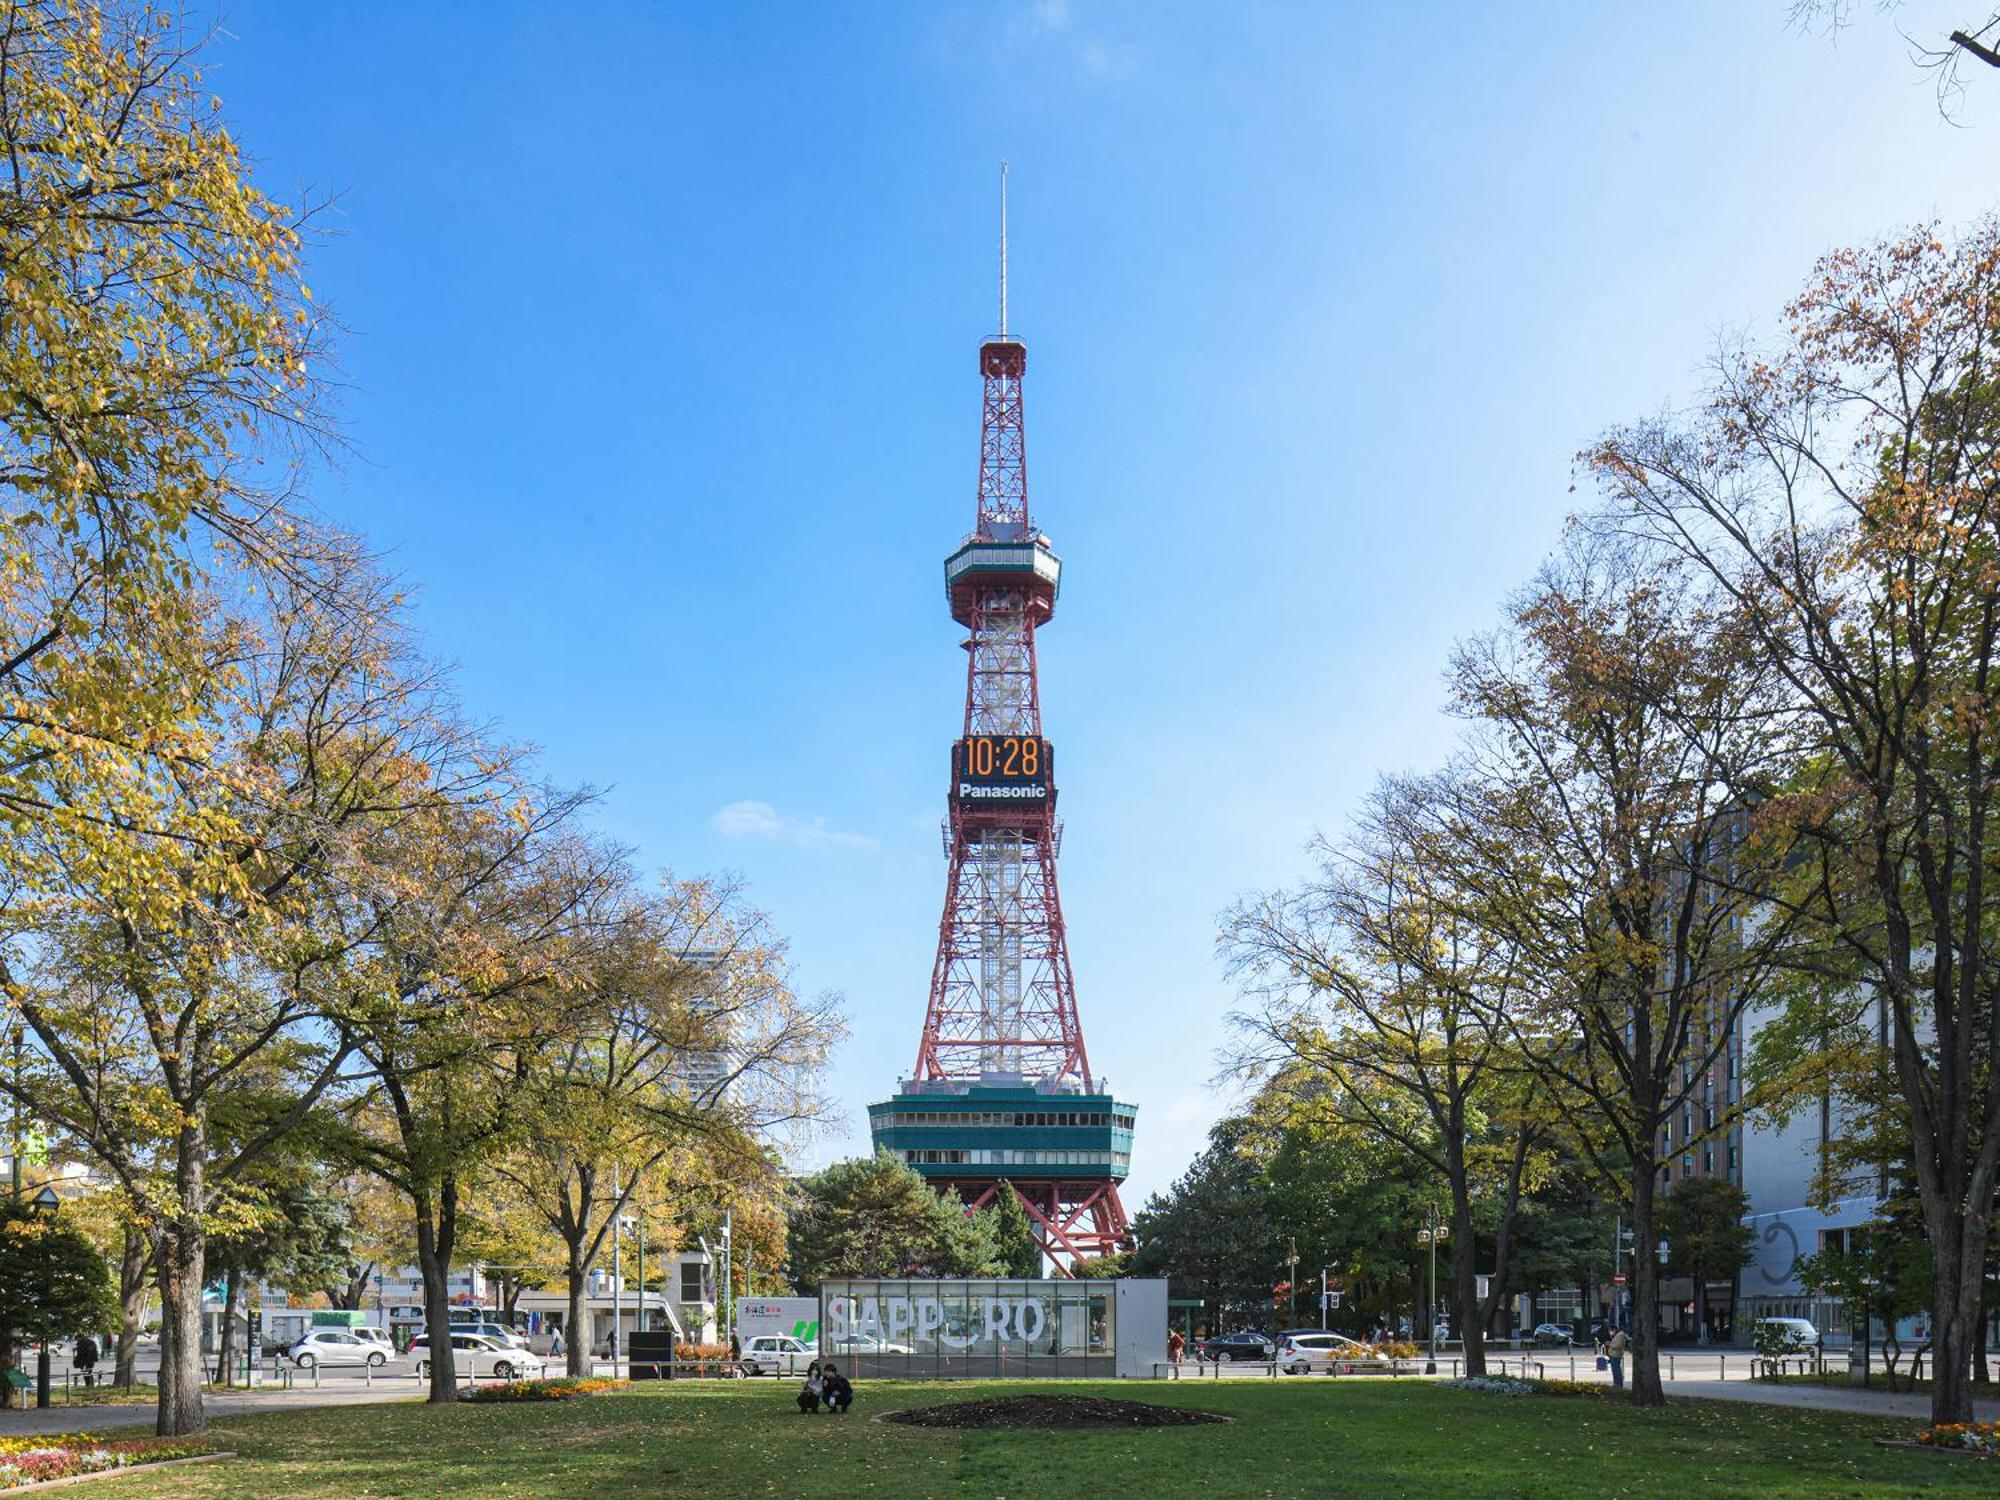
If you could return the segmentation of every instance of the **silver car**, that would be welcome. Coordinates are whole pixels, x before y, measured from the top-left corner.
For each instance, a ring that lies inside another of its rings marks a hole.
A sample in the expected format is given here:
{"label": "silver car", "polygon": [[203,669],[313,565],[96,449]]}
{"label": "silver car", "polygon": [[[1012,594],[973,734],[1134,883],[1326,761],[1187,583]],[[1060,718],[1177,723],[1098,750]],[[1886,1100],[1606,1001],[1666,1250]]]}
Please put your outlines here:
{"label": "silver car", "polygon": [[312,1330],[285,1351],[287,1357],[300,1369],[309,1370],[322,1366],[330,1367],[347,1366],[381,1368],[393,1353],[372,1340],[362,1338],[345,1329],[322,1328]]}
{"label": "silver car", "polygon": [[1274,1357],[1281,1370],[1289,1374],[1304,1374],[1341,1365],[1378,1361],[1383,1357],[1374,1348],[1344,1336],[1328,1332],[1311,1332],[1287,1336],[1280,1344]]}
{"label": "silver car", "polygon": [[[469,1369],[472,1379],[539,1379],[544,1373],[544,1362],[530,1351],[518,1349],[483,1335],[454,1332],[451,1336],[454,1372],[463,1376]],[[428,1338],[420,1335],[410,1345],[407,1356],[415,1362],[419,1378],[427,1379],[430,1371]]]}

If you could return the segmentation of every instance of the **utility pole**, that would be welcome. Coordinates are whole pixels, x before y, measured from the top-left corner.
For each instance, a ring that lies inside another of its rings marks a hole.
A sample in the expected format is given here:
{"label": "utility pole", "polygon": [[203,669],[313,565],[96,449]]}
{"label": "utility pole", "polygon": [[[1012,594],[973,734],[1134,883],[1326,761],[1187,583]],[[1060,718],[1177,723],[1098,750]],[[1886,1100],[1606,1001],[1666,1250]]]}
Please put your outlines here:
{"label": "utility pole", "polygon": [[[632,1216],[637,1240],[638,1266],[637,1288],[634,1323],[635,1331],[645,1331],[647,1324],[645,1301],[645,1241],[643,1207],[635,1204],[638,1211]],[[630,1368],[630,1362],[628,1358],[628,1373]]]}
{"label": "utility pole", "polygon": [[723,1254],[723,1279],[720,1291],[722,1300],[718,1308],[723,1343],[729,1343],[734,1335],[733,1246],[733,1209],[726,1209],[722,1236]]}
{"label": "utility pole", "polygon": [[620,1197],[618,1168],[613,1167],[612,1202],[614,1206],[614,1250],[611,1346],[612,1379],[618,1378],[618,1363],[621,1338],[622,1292],[622,1216],[615,1213]]}
{"label": "utility pole", "polygon": [[1295,1237],[1288,1241],[1289,1250],[1287,1259],[1288,1269],[1287,1290],[1288,1308],[1288,1323],[1296,1323],[1296,1267],[1299,1259]]}
{"label": "utility pole", "polygon": [[1321,1323],[1322,1332],[1328,1328],[1328,1280],[1326,1271],[1323,1267],[1320,1275],[1321,1285],[1320,1303]]}

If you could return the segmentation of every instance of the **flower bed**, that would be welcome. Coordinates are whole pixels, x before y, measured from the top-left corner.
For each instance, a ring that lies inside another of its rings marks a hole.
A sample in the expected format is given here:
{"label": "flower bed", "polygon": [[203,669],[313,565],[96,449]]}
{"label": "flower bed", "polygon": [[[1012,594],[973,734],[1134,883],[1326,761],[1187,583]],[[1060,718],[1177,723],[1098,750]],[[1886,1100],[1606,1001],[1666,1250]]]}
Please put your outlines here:
{"label": "flower bed", "polygon": [[1930,1447],[2000,1457],[2000,1420],[1996,1422],[1940,1424],[1929,1427],[1917,1435],[1916,1442]]}
{"label": "flower bed", "polygon": [[560,1378],[508,1381],[476,1385],[463,1395],[462,1400],[475,1403],[497,1403],[559,1401],[624,1387],[631,1383],[624,1379],[590,1378]]}
{"label": "flower bed", "polygon": [[1450,1388],[1500,1396],[1526,1396],[1536,1394],[1535,1384],[1530,1381],[1508,1376],[1471,1376],[1447,1380],[1441,1383]]}
{"label": "flower bed", "polygon": [[1549,1395],[1604,1399],[1623,1394],[1609,1385],[1590,1382],[1555,1379],[1527,1379],[1504,1375],[1462,1377],[1441,1383],[1448,1387],[1484,1394],[1507,1396]]}
{"label": "flower bed", "polygon": [[214,1451],[214,1444],[204,1438],[136,1437],[112,1438],[83,1433],[0,1439],[0,1491],[42,1482],[99,1473],[168,1460],[204,1456]]}

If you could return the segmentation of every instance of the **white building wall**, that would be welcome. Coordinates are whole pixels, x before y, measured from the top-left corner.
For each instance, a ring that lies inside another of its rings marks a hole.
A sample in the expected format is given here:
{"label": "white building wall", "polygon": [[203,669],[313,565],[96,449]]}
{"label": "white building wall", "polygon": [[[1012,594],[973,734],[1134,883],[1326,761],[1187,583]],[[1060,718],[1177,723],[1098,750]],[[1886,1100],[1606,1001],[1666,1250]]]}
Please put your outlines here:
{"label": "white building wall", "polygon": [[1168,1281],[1157,1278],[1123,1278],[1115,1280],[1116,1295],[1114,1307],[1116,1374],[1121,1378],[1149,1378],[1157,1374],[1156,1367],[1167,1360]]}
{"label": "white building wall", "polygon": [[[1801,1299],[1807,1296],[1797,1277],[1797,1261],[1820,1251],[1826,1231],[1862,1227],[1875,1215],[1877,1199],[1871,1182],[1856,1182],[1849,1193],[1824,1210],[1812,1204],[1813,1183],[1827,1139],[1838,1140],[1848,1123],[1841,1110],[1824,1110],[1818,1096],[1803,1100],[1783,1127],[1747,1122],[1742,1133],[1742,1185],[1750,1201],[1747,1221],[1755,1232],[1754,1261],[1743,1269],[1739,1286],[1745,1317],[1781,1313],[1813,1317],[1826,1333],[1828,1322],[1840,1320],[1837,1308],[1776,1307],[1771,1299]],[[1754,1048],[1758,1034],[1777,1014],[1761,1007],[1745,1014],[1745,1058]]]}

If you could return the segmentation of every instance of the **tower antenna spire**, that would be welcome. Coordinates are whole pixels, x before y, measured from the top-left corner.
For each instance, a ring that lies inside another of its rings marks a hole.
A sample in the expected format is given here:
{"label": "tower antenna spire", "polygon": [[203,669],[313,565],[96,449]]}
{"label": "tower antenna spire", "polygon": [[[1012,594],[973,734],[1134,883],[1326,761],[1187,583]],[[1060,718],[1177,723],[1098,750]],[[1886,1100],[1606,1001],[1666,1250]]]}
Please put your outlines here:
{"label": "tower antenna spire", "polygon": [[1007,190],[1008,162],[1003,158],[1000,173],[1000,244],[999,267],[999,336],[1004,340],[1007,335],[1008,265],[1007,226]]}

